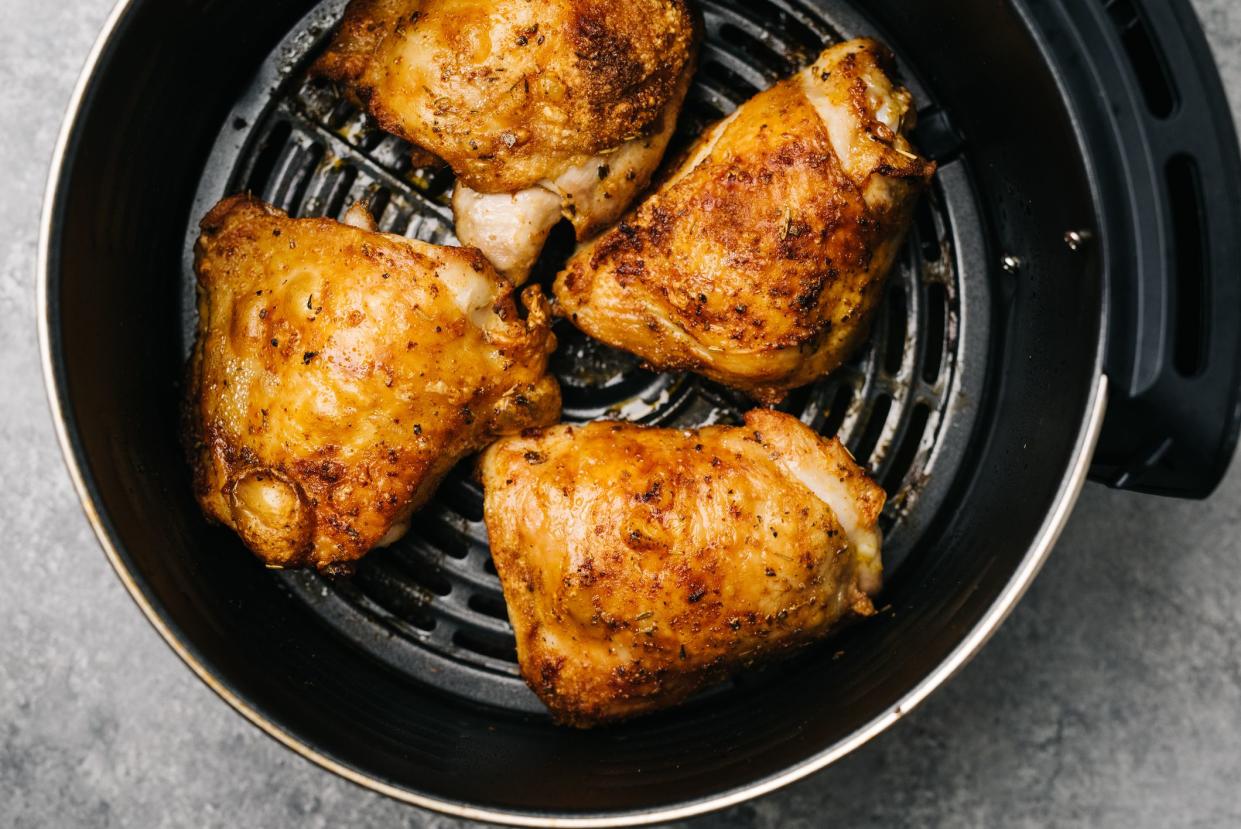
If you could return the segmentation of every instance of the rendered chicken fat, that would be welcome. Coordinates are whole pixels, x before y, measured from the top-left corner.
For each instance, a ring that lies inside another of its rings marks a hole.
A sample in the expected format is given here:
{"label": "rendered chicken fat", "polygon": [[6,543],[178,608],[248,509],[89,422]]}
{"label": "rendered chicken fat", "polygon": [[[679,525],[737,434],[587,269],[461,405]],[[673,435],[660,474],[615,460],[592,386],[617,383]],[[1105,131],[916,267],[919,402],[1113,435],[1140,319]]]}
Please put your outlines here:
{"label": "rendered chicken fat", "polygon": [[822,439],[796,419],[764,409],[747,414],[745,426],[682,431],[603,422],[580,426],[563,425],[503,440],[488,449],[479,464],[485,490],[485,520],[515,633],[523,677],[561,722],[583,727],[633,716],[678,703],[701,688],[761,660],[774,657],[821,638],[842,620],[874,613],[870,598],[882,583],[877,522],[885,497],[838,441]]}

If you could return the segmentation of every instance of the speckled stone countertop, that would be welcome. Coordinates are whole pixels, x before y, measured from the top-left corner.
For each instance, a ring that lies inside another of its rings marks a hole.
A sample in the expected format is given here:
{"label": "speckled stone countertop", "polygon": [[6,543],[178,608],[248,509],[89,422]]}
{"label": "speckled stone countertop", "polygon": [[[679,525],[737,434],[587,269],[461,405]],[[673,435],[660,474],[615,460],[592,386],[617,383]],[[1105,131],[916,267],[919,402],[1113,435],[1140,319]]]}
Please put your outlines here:
{"label": "speckled stone countertop", "polygon": [[[1088,487],[1059,546],[1032,590],[986,649],[957,678],[893,728],[830,769],[765,799],[690,823],[695,827],[944,826],[1241,826],[1241,501],[1241,463],[1208,503],[1169,502]],[[54,439],[37,356],[33,286],[38,212],[55,135],[75,78],[112,0],[1,0],[0,5],[0,167],[7,175],[0,206],[0,481],[0,522],[7,539],[0,589],[0,826],[191,827],[463,826],[460,822],[404,806],[346,783],[290,753],[245,722],[188,672],[142,618],[107,565],[74,497]],[[1241,113],[1241,1],[1195,0],[1229,84],[1235,112]]]}

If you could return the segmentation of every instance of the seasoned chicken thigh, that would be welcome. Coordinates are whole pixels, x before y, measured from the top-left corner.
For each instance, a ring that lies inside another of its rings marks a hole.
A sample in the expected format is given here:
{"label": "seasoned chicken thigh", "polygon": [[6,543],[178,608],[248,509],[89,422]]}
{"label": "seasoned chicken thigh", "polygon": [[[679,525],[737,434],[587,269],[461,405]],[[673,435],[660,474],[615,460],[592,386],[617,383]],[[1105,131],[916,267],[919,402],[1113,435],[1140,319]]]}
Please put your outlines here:
{"label": "seasoned chicken thigh", "polygon": [[745,428],[715,427],[683,432],[604,422],[556,428],[499,441],[482,456],[486,525],[515,633],[522,675],[560,722],[585,727],[669,706],[746,666],[817,640],[843,619],[873,614],[871,599],[881,584],[880,537],[875,524],[886,498],[837,440],[824,440],[795,419],[766,409],[748,413]]}
{"label": "seasoned chicken thigh", "polygon": [[668,144],[694,68],[699,21],[683,0],[396,0],[351,0],[336,38],[313,71],[346,85],[382,127],[445,161],[460,178],[453,200],[459,239],[482,250],[502,273],[518,284],[526,279],[553,226],[564,216],[573,223],[579,239],[586,239],[614,222],[649,181]]}
{"label": "seasoned chicken thigh", "polygon": [[199,319],[186,412],[187,443],[198,500],[208,516],[230,527],[270,566],[338,567],[398,538],[447,472],[458,460],[502,435],[556,422],[559,416],[559,387],[544,371],[554,345],[546,302],[535,286],[524,295],[530,316],[520,319],[510,286],[475,251],[441,247],[374,232],[365,210],[350,211],[352,227],[325,219],[290,220],[283,212],[243,195],[221,201],[204,219],[195,257],[199,286]]}
{"label": "seasoned chicken thigh", "polygon": [[703,136],[676,171],[617,227],[580,249],[557,279],[555,291],[560,311],[591,336],[639,355],[656,369],[695,371],[773,404],[790,390],[813,381],[847,360],[863,340],[884,284],[912,218],[915,202],[936,168],[916,154],[904,134],[914,120],[911,95],[890,80],[891,54],[874,40],[856,40],[829,48],[811,67],[755,97]]}

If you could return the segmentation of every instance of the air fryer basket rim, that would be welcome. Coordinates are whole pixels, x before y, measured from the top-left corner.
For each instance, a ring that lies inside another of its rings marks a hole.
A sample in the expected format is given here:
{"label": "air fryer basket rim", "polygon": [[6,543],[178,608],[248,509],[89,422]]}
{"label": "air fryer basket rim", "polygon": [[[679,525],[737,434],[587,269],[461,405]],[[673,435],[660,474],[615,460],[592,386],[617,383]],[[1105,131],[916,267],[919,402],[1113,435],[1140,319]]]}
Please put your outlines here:
{"label": "air fryer basket rim", "polygon": [[122,27],[132,0],[118,0],[91,50],[76,84],[53,153],[41,216],[36,278],[37,326],[44,379],[57,436],[71,478],[84,511],[112,567],[143,614],[178,657],[223,700],[277,741],[318,765],[364,787],[409,804],[475,820],[526,826],[627,826],[682,819],[723,808],[771,792],[823,768],[873,738],[897,721],[962,668],[982,647],[1015,606],[1038,573],[1065,526],[1087,478],[1091,457],[1101,434],[1108,395],[1108,381],[1099,365],[1069,463],[1061,476],[1059,492],[1035,538],[1006,586],[983,616],[942,663],[885,712],[806,761],[748,785],[675,806],[564,818],[542,813],[497,811],[422,795],[368,775],[308,745],[283,728],[272,715],[253,706],[217,677],[167,616],[141,575],[134,570],[130,557],[101,508],[99,494],[83,458],[78,428],[69,406],[64,359],[59,340],[52,342],[60,310],[51,302],[55,250],[63,231],[62,173],[75,153],[79,120],[103,56]]}

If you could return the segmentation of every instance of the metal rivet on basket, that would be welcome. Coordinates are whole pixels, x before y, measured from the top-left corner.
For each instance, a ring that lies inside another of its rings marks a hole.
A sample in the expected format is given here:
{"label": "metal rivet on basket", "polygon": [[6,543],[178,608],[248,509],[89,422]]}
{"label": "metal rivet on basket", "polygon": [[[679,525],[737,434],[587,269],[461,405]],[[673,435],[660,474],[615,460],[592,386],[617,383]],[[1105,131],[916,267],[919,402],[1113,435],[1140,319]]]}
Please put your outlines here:
{"label": "metal rivet on basket", "polygon": [[1075,252],[1080,250],[1093,239],[1093,234],[1090,230],[1071,230],[1066,233],[1064,239],[1066,244],[1070,250]]}

